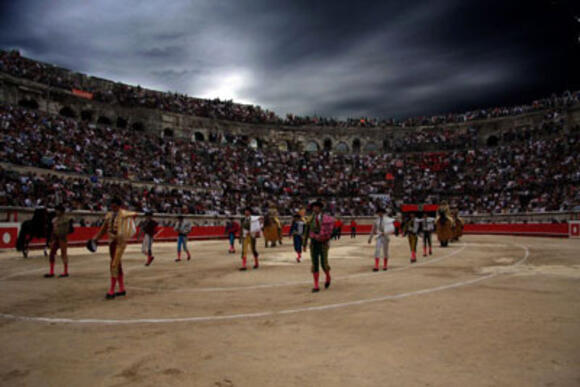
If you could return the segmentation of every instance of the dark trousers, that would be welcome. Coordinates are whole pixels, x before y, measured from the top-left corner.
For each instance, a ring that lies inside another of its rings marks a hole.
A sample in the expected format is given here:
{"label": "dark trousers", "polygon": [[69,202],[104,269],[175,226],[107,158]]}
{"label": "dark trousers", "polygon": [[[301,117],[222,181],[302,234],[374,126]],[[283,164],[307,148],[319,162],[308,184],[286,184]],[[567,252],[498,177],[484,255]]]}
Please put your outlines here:
{"label": "dark trousers", "polygon": [[423,232],[423,246],[426,247],[428,246],[430,248],[432,247],[432,243],[431,232]]}
{"label": "dark trousers", "polygon": [[295,251],[295,252],[300,253],[302,252],[302,248],[303,240],[301,235],[294,235],[293,238],[293,243]]}
{"label": "dark trousers", "polygon": [[313,240],[311,242],[310,249],[312,265],[312,273],[318,273],[320,269],[321,265],[323,269],[326,272],[330,270],[330,266],[328,264],[328,253],[329,247],[328,242],[321,242]]}

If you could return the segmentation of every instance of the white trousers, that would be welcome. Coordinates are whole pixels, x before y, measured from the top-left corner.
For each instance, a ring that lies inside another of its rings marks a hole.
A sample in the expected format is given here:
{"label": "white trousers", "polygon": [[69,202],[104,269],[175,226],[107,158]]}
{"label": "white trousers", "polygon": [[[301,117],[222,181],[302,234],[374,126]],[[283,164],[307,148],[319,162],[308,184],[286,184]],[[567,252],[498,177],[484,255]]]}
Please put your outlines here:
{"label": "white trousers", "polygon": [[374,258],[381,258],[381,254],[383,254],[382,258],[388,258],[389,238],[387,235],[381,235],[377,237],[376,242],[375,254]]}

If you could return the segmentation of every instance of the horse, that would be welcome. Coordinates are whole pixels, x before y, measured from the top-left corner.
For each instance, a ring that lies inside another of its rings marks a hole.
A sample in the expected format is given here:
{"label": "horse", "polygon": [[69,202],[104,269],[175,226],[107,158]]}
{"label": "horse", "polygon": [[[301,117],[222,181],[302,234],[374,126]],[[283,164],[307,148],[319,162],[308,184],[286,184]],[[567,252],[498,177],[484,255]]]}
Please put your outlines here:
{"label": "horse", "polygon": [[271,242],[271,247],[275,247],[277,242],[282,245],[282,229],[279,221],[277,218],[268,214],[264,216],[264,223],[263,234],[265,242],[265,248],[269,247],[267,242]]}
{"label": "horse", "polygon": [[52,219],[55,215],[54,213],[50,213],[44,208],[39,208],[34,211],[32,219],[22,222],[18,236],[16,246],[17,251],[22,252],[24,258],[28,258],[29,245],[33,238],[39,239],[45,239],[44,255],[47,255],[47,250],[52,232]]}
{"label": "horse", "polygon": [[447,247],[450,240],[453,238],[454,234],[453,230],[454,224],[453,220],[450,216],[449,212],[442,208],[438,209],[438,215],[435,223],[436,229],[436,233],[441,247]]}
{"label": "horse", "polygon": [[454,219],[453,236],[452,241],[458,241],[461,236],[463,235],[464,223],[463,219],[456,214],[454,214]]}

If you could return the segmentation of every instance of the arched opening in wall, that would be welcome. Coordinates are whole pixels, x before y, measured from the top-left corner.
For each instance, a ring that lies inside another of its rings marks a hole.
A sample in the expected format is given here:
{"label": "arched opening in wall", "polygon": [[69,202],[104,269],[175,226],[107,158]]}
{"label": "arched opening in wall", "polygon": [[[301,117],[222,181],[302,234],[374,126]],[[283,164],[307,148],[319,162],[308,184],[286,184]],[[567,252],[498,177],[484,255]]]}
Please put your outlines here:
{"label": "arched opening in wall", "polygon": [[205,139],[204,134],[198,131],[194,133],[194,140],[197,142],[201,142],[205,141]]}
{"label": "arched opening in wall", "polygon": [[251,138],[249,142],[248,146],[253,149],[258,149],[259,144],[257,139],[255,138]]}
{"label": "arched opening in wall", "polygon": [[38,109],[39,106],[37,101],[35,99],[27,98],[22,98],[18,103],[18,105],[25,108],[34,109]]}
{"label": "arched opening in wall", "polygon": [[131,127],[134,131],[140,132],[144,132],[145,131],[145,127],[143,123],[141,122],[136,122],[132,124]]}
{"label": "arched opening in wall", "polygon": [[75,118],[76,116],[76,114],[73,109],[67,106],[65,106],[60,110],[59,114],[63,116],[71,118]]}
{"label": "arched opening in wall", "polygon": [[358,153],[360,152],[361,144],[360,140],[357,138],[358,139],[354,139],[352,145],[352,149],[354,153]]}
{"label": "arched opening in wall", "polygon": [[313,141],[311,141],[307,143],[305,147],[305,151],[310,152],[315,152],[319,150],[319,146],[317,142]]}
{"label": "arched opening in wall", "polygon": [[173,129],[169,128],[165,128],[163,131],[163,137],[168,137],[170,138],[174,136],[174,132]]}
{"label": "arched opening in wall", "polygon": [[86,121],[92,121],[93,116],[93,112],[89,110],[85,110],[81,111],[81,120]]}
{"label": "arched opening in wall", "polygon": [[493,135],[489,136],[491,137],[488,137],[486,142],[487,146],[492,147],[494,147],[498,145],[499,140],[497,136]]}
{"label": "arched opening in wall", "polygon": [[127,128],[128,120],[121,117],[119,117],[117,118],[117,122],[116,124],[117,128],[125,129],[126,128]]}
{"label": "arched opening in wall", "polygon": [[327,138],[324,140],[323,147],[325,151],[331,151],[332,149],[332,143],[331,139]]}
{"label": "arched opening in wall", "polygon": [[210,132],[208,136],[208,141],[212,143],[217,143],[220,137],[218,133],[214,132]]}
{"label": "arched opening in wall", "polygon": [[106,125],[112,125],[112,122],[108,117],[104,116],[99,116],[97,120],[97,124]]}
{"label": "arched opening in wall", "polygon": [[391,147],[390,140],[388,139],[384,139],[382,143],[382,147],[383,151],[388,151]]}
{"label": "arched opening in wall", "polygon": [[289,147],[288,142],[284,141],[280,141],[282,142],[278,143],[278,150],[285,152],[289,151]]}
{"label": "arched opening in wall", "polygon": [[344,142],[340,142],[336,145],[335,150],[336,152],[343,153],[347,153],[349,152],[349,148],[347,144]]}
{"label": "arched opening in wall", "polygon": [[365,146],[365,151],[368,152],[377,152],[379,149],[377,144],[373,142],[368,142]]}
{"label": "arched opening in wall", "polygon": [[222,143],[225,144],[233,144],[235,139],[235,137],[233,134],[229,133],[225,133],[222,139]]}

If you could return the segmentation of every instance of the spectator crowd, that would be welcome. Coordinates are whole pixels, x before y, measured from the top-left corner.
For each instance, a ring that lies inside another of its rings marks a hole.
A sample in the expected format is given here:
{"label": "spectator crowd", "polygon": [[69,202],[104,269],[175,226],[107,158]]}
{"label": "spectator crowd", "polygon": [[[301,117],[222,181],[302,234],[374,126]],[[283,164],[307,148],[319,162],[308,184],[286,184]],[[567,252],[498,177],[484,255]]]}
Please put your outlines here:
{"label": "spectator crowd", "polygon": [[[459,132],[426,130],[400,139],[400,146],[419,149],[435,141],[440,150],[436,152],[398,152],[396,146],[391,153],[344,154],[327,152],[287,152],[269,149],[254,149],[241,142],[236,145],[165,138],[97,125],[14,106],[0,106],[0,159],[7,164],[0,172],[0,202],[4,205],[29,206],[64,203],[77,209],[102,210],[112,196],[121,196],[131,209],[170,213],[185,212],[197,214],[239,214],[248,205],[264,210],[270,201],[283,213],[290,214],[315,197],[327,201],[329,210],[338,215],[372,215],[378,205],[408,203],[436,203],[445,199],[467,213],[487,213],[566,210],[580,204],[580,166],[578,160],[580,133],[577,128],[569,128],[562,117],[552,112],[547,114],[542,124],[517,131],[506,129],[498,134],[497,146],[478,146],[476,133],[468,129]],[[14,166],[40,168],[51,173],[24,171]]]}

